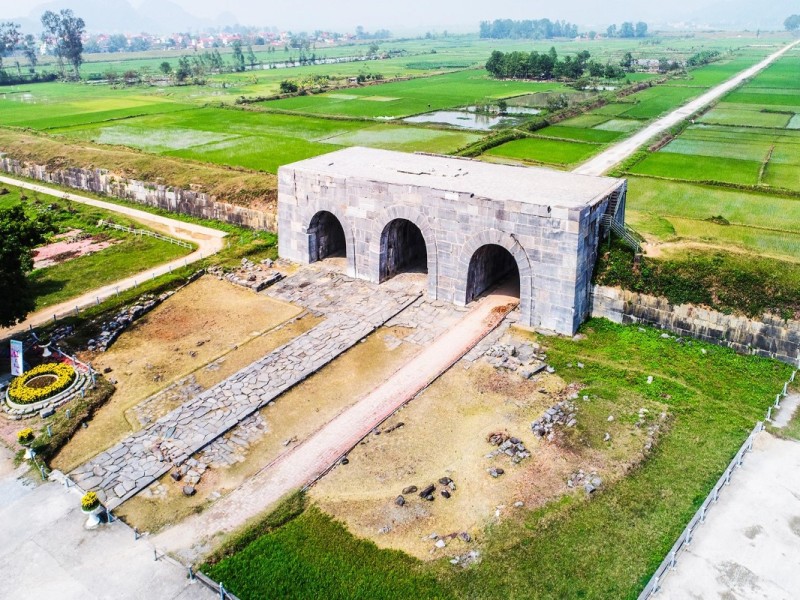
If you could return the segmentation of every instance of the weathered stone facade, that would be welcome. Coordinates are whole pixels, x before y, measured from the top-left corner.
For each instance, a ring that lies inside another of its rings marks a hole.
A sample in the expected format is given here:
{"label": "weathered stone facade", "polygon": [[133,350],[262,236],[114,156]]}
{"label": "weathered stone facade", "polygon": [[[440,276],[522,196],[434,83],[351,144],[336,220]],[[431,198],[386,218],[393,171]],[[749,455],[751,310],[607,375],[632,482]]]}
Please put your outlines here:
{"label": "weathered stone facade", "polygon": [[[587,177],[545,169],[508,166],[456,158],[351,148],[279,168],[279,251],[282,257],[304,264],[323,258],[328,246],[346,254],[348,275],[378,283],[422,256],[428,275],[428,297],[463,305],[491,285],[498,270],[516,269],[519,274],[521,323],[571,335],[589,314],[591,278],[601,234],[601,219],[606,213],[623,222],[626,181],[602,177]],[[422,241],[416,251],[404,248],[420,236]],[[491,257],[477,253],[488,245],[495,251]],[[343,235],[344,243],[335,244]]]}
{"label": "weathered stone facade", "polygon": [[275,230],[275,216],[267,212],[216,201],[212,196],[200,192],[120,177],[104,169],[92,169],[70,168],[50,170],[43,166],[22,162],[6,156],[0,156],[0,170],[11,174],[88,192],[124,199],[141,204],[196,217],[217,220],[254,229]]}
{"label": "weathered stone facade", "polygon": [[592,316],[606,318],[617,323],[636,323],[652,325],[672,332],[680,336],[690,337],[730,347],[739,352],[770,357],[787,363],[796,364],[800,355],[800,321],[784,320],[774,315],[763,315],[760,321],[740,316],[725,314],[692,305],[674,305],[664,298],[645,295],[610,287],[594,286]]}

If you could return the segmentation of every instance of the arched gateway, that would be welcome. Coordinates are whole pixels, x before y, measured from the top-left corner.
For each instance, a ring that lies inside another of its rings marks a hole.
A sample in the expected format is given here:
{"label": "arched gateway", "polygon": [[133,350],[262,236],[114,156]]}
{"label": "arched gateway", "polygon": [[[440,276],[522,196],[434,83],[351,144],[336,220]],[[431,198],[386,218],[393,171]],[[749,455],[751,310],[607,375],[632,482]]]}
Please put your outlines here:
{"label": "arched gateway", "polygon": [[612,221],[624,224],[626,180],[586,176],[540,168],[517,167],[456,158],[358,148],[350,148],[279,168],[278,228],[280,256],[305,264],[330,256],[347,256],[348,274],[379,283],[401,272],[428,273],[428,296],[464,305],[504,280],[519,285],[521,323],[571,335],[589,313],[591,278],[600,240]]}

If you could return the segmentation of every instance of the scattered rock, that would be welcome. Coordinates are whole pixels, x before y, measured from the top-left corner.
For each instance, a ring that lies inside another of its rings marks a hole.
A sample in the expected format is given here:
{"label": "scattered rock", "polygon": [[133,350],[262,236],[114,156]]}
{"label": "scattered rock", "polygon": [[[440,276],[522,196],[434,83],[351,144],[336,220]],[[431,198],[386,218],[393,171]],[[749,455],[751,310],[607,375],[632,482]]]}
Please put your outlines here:
{"label": "scattered rock", "polygon": [[614,417],[613,415],[609,415],[609,416],[607,420],[608,422],[612,422],[614,421]]}
{"label": "scattered rock", "polygon": [[449,499],[451,496],[451,494],[449,490],[447,489],[442,489],[440,493],[444,498]]}
{"label": "scattered rock", "polygon": [[179,471],[172,471],[170,475],[172,479],[176,482],[181,480],[183,474]]}
{"label": "scattered rock", "polygon": [[487,472],[494,478],[496,478],[505,473],[504,469],[492,467],[492,468],[487,469]]}
{"label": "scattered rock", "polygon": [[388,526],[381,527],[378,531],[379,534],[388,534],[391,530],[392,529]]}
{"label": "scattered rock", "polygon": [[417,486],[413,485],[405,487],[402,491],[402,494],[406,495],[416,493],[418,490]]}
{"label": "scattered rock", "polygon": [[342,465],[346,465],[349,464],[349,460],[347,457],[343,457],[340,461],[341,466]]}
{"label": "scattered rock", "polygon": [[607,431],[604,436],[604,442],[607,442],[611,440],[611,437],[609,433]]}
{"label": "scattered rock", "polygon": [[432,495],[432,494],[435,490],[435,486],[434,484],[430,484],[424,488],[419,492],[419,496],[423,498],[427,498],[427,497]]}
{"label": "scattered rock", "polygon": [[438,480],[438,482],[442,485],[450,485],[448,484],[452,482],[452,479],[448,477],[443,477]]}
{"label": "scattered rock", "polygon": [[466,543],[468,543],[472,541],[472,539],[469,533],[465,531],[464,532],[460,532],[458,535],[459,538]]}
{"label": "scattered rock", "polygon": [[403,495],[399,495],[395,500],[395,504],[398,506],[402,507],[406,503],[405,499]]}
{"label": "scattered rock", "polygon": [[446,546],[446,542],[442,539],[438,539],[435,543],[435,547],[441,549],[445,548]]}
{"label": "scattered rock", "polygon": [[648,376],[647,380],[647,384],[652,384],[654,379],[653,376]]}
{"label": "scattered rock", "polygon": [[194,486],[190,485],[185,485],[182,490],[184,495],[189,497],[193,496],[196,492],[196,490]]}

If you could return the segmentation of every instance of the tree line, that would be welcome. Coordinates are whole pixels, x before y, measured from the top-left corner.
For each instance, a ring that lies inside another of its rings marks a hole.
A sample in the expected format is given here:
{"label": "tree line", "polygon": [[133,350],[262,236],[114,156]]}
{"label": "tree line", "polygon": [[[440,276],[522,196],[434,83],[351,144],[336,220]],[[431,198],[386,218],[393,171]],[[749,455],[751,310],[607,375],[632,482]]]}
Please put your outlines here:
{"label": "tree line", "polygon": [[578,30],[577,25],[572,24],[565,21],[553,21],[546,18],[537,20],[523,20],[499,19],[492,21],[481,21],[479,32],[481,38],[502,39],[547,39],[563,37],[573,38],[577,36]]}
{"label": "tree line", "polygon": [[605,77],[611,79],[618,79],[625,76],[625,70],[620,66],[600,63],[591,59],[591,54],[585,50],[580,52],[573,57],[568,55],[561,59],[553,46],[546,54],[535,51],[528,53],[517,51],[505,53],[500,51],[493,51],[485,66],[486,70],[495,78],[533,79],[542,80],[559,79],[576,80],[586,75],[593,77]]}
{"label": "tree line", "polygon": [[610,25],[605,32],[608,38],[641,38],[646,37],[648,29],[647,23],[641,21],[636,23],[625,21],[619,27],[615,24]]}

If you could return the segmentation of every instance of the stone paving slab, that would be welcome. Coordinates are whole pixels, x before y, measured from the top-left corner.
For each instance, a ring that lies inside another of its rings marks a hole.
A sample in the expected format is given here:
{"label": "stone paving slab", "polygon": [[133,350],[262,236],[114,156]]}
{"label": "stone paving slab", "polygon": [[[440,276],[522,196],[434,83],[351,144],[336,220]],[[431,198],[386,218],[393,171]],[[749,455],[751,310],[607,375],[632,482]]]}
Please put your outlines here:
{"label": "stone paving slab", "polygon": [[305,268],[273,287],[268,295],[287,301],[294,302],[327,317],[325,321],[215,386],[191,399],[144,429],[135,433],[72,472],[70,476],[82,489],[98,491],[107,507],[114,508],[218,438],[282,393],[298,383],[341,354],[417,300],[422,293],[417,281],[412,278],[397,277],[386,284],[379,286],[320,268]]}

